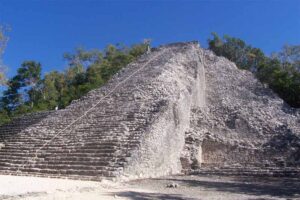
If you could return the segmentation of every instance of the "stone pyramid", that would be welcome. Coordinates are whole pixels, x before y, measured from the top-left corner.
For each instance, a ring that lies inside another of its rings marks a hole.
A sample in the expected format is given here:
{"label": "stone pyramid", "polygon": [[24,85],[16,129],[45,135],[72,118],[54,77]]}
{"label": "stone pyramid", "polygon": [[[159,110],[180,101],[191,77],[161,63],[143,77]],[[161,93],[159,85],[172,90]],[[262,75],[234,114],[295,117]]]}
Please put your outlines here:
{"label": "stone pyramid", "polygon": [[212,168],[270,168],[292,167],[295,173],[299,172],[300,158],[300,111],[288,106],[267,87],[254,78],[250,72],[240,70],[231,62],[199,47],[197,42],[167,44],[154,49],[120,71],[104,86],[89,93],[62,110],[24,116],[0,128],[0,173],[6,174],[44,176],[94,180],[106,178],[130,178],[153,177],[184,172],[206,172]]}

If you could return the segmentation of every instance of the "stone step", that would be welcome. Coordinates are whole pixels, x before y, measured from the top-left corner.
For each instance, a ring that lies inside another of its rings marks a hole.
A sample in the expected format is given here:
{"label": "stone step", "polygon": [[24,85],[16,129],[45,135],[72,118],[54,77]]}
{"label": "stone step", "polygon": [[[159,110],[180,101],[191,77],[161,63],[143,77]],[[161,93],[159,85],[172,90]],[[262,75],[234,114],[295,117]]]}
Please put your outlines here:
{"label": "stone step", "polygon": [[[37,152],[38,154],[41,153],[41,154],[45,152],[57,154],[64,153],[74,153],[72,152],[81,153],[112,153],[116,151],[117,150],[116,147],[112,146],[111,147],[107,146],[105,146],[101,148],[81,148],[75,149],[77,148],[69,149],[55,149],[57,148],[51,149],[43,149]],[[11,155],[14,154],[23,154],[21,153],[35,154],[36,150],[32,149],[33,150],[12,149],[8,149],[4,148],[0,150],[0,154],[5,154],[10,153]]]}
{"label": "stone step", "polygon": [[217,171],[209,170],[201,170],[201,172],[206,173],[229,173],[227,174],[234,173],[255,173],[253,174],[258,173],[278,173],[285,172],[289,173],[291,172],[295,173],[293,172],[299,172],[300,174],[300,170],[285,170],[281,169],[283,170],[277,169],[278,170],[273,169],[275,170],[235,170],[237,171],[233,170],[229,171],[230,170],[225,171],[221,170]]}
{"label": "stone step", "polygon": [[15,153],[20,153],[24,152],[24,153],[43,152],[51,152],[55,153],[64,152],[75,152],[73,151],[82,152],[101,152],[102,150],[106,152],[110,150],[129,149],[127,148],[131,149],[136,147],[140,145],[139,143],[129,143],[121,144],[116,143],[116,144],[113,143],[109,145],[101,145],[81,146],[53,146],[51,145],[43,147],[43,146],[24,147],[18,148],[15,146],[7,146],[1,149],[0,150],[0,155],[3,154],[12,152]]}
{"label": "stone step", "polygon": [[234,176],[238,175],[249,176],[265,176],[284,177],[295,177],[300,176],[300,169],[298,168],[286,168],[288,169],[282,168],[243,168],[245,169],[239,168],[222,168],[218,169],[201,169],[193,171],[192,174],[212,175]]}
{"label": "stone step", "polygon": [[215,168],[217,167],[211,168],[205,168],[203,167],[199,170],[206,170],[210,171],[208,170],[215,171],[227,171],[225,170],[233,171],[237,171],[242,170],[240,171],[250,170],[248,171],[255,170],[263,170],[261,171],[268,170],[300,170],[300,168],[296,167],[244,167],[240,166],[242,167],[223,167]]}
{"label": "stone step", "polygon": [[[8,139],[4,142],[8,144],[11,143],[11,145],[18,144],[26,143],[30,144],[43,143],[52,139],[56,142],[64,142],[64,143],[69,141],[72,142],[72,140],[76,141],[81,139],[95,141],[104,142],[104,140],[112,140],[118,142],[122,141],[126,142],[131,140],[125,139],[130,136],[118,135],[114,136],[110,135],[111,136],[100,135],[96,135],[88,136],[82,135],[79,137],[72,137],[71,135],[67,136],[62,136],[62,135],[53,139],[53,137],[44,137],[40,138],[36,137],[30,137],[28,136],[24,137],[20,137],[14,136],[16,137]],[[132,139],[138,139],[140,138],[140,134],[135,134],[137,135],[131,134],[130,137]]]}
{"label": "stone step", "polygon": [[7,139],[8,142],[28,141],[33,140],[34,142],[51,140],[52,139],[57,141],[62,140],[63,140],[82,139],[82,138],[87,139],[105,140],[108,139],[125,139],[129,137],[138,137],[141,135],[132,133],[125,135],[123,132],[119,134],[88,134],[82,133],[79,135],[75,136],[71,134],[64,135],[62,134],[54,137],[54,135],[48,135],[47,137],[39,136],[30,136],[26,135],[21,137],[22,136],[16,136],[12,138]]}
{"label": "stone step", "polygon": [[[116,136],[111,135],[107,136],[108,135],[92,135],[88,136],[81,134],[80,138],[79,136],[75,137],[71,135],[61,135],[53,139],[53,136],[45,137],[31,137],[27,136],[21,137],[16,137],[6,140],[6,143],[13,143],[11,144],[18,143],[33,143],[31,144],[40,143],[44,143],[52,139],[56,142],[66,142],[74,140],[82,139],[86,140],[95,141],[112,140],[119,141],[123,139],[125,141],[128,136],[124,136],[123,132],[121,135],[114,135]],[[135,135],[133,134],[130,135],[131,139],[138,139],[140,138],[140,134]]]}
{"label": "stone step", "polygon": [[42,148],[42,150],[50,150],[48,151],[55,150],[65,150],[84,149],[88,149],[86,150],[93,149],[115,149],[122,144],[114,142],[106,142],[108,143],[100,144],[85,145],[83,146],[78,144],[73,146],[74,145],[63,145],[55,143],[51,144],[50,143],[45,146],[41,145],[30,146],[26,145],[19,147],[16,145],[5,145],[1,150],[0,148],[0,152],[9,151],[35,151],[40,148]]}
{"label": "stone step", "polygon": [[115,161],[124,160],[129,155],[116,155],[112,156],[104,155],[100,157],[102,158],[92,157],[88,157],[68,156],[59,156],[51,155],[53,156],[35,157],[15,157],[11,156],[3,157],[0,158],[0,162],[10,162],[11,159],[11,163],[23,163],[28,161],[31,160],[50,162],[55,161],[65,163],[74,162],[81,163],[79,162],[86,163],[94,163],[110,161]]}
{"label": "stone step", "polygon": [[0,167],[0,174],[3,170],[4,173],[8,171],[14,172],[13,171],[20,173],[40,173],[52,175],[57,175],[61,176],[66,175],[93,176],[111,177],[118,173],[117,171],[99,170],[88,170],[82,169],[84,170],[70,169],[59,169],[61,170],[56,169],[52,169],[44,167],[43,168],[27,167],[22,168]]}
{"label": "stone step", "polygon": [[101,181],[105,177],[105,179],[114,179],[112,178],[116,176],[99,176],[92,175],[94,176],[75,175],[57,174],[58,175],[53,174],[49,174],[34,172],[22,172],[7,170],[0,170],[0,174],[6,175],[21,176],[31,176],[40,177],[51,178],[68,179],[77,180],[96,181]]}
{"label": "stone step", "polygon": [[267,176],[274,177],[299,177],[300,175],[300,173],[298,172],[266,172],[258,173],[248,172],[230,173],[223,173],[217,172],[219,173],[207,172],[201,172],[196,174],[209,175],[227,176],[250,176],[263,177]]}
{"label": "stone step", "polygon": [[119,167],[123,166],[124,162],[113,163],[108,161],[95,162],[91,163],[79,162],[72,161],[74,162],[62,161],[42,161],[36,160],[36,164],[35,161],[29,162],[24,162],[18,161],[14,160],[16,161],[6,162],[1,162],[0,160],[0,167],[6,167],[12,169],[27,167],[30,168],[39,168],[60,169],[67,169],[96,170],[109,170],[113,171],[118,167]]}
{"label": "stone step", "polygon": [[[57,155],[53,154],[47,154],[39,155],[37,158],[37,159],[42,160],[40,159],[47,160],[56,160],[75,161],[94,162],[100,161],[111,160],[112,158],[114,159],[125,160],[128,156],[129,158],[129,154],[126,154],[124,153],[119,155],[111,154],[97,154],[97,156],[89,154],[91,155],[87,156],[85,153],[83,157],[81,154],[61,154]],[[9,160],[17,160],[21,162],[35,159],[36,157],[34,156],[27,156],[21,155],[17,156],[13,155],[1,155],[0,157],[0,161],[7,162],[9,162]]]}
{"label": "stone step", "polygon": [[[44,152],[40,152],[36,154],[32,152],[33,153],[25,153],[27,152],[21,153],[12,153],[8,155],[4,155],[6,156],[10,156],[29,157],[35,157],[36,155],[39,157],[46,157],[50,155],[51,156],[69,156],[86,157],[96,157],[106,155],[112,153],[118,153],[113,150],[108,150],[106,151],[102,151],[97,153],[93,152],[83,152],[85,153],[79,152],[61,152],[55,153],[51,152],[51,153]],[[3,155],[2,153],[1,155]]]}
{"label": "stone step", "polygon": [[[107,143],[104,145],[100,144],[102,143],[96,144],[94,144],[83,146],[79,143],[71,145],[72,144],[64,144],[50,143],[45,146],[41,144],[27,144],[11,145],[11,144],[1,148],[0,151],[0,155],[1,153],[2,152],[13,151],[17,150],[18,151],[24,151],[29,152],[36,151],[40,148],[45,151],[60,150],[64,150],[69,151],[67,150],[82,149],[88,149],[86,150],[93,149],[112,149],[129,148],[133,148],[138,146],[141,144],[137,141],[133,140],[134,141],[126,142],[124,141]],[[18,146],[22,146],[19,149]]]}

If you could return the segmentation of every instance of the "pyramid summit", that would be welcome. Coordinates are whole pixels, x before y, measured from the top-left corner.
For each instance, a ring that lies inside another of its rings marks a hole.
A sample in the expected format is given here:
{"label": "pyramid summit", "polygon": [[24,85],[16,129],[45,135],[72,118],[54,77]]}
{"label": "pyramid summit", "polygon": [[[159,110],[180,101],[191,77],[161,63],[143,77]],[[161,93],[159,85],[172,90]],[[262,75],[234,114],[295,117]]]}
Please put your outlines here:
{"label": "pyramid summit", "polygon": [[186,42],[164,45],[152,50],[121,70],[103,87],[93,90],[64,109],[55,111],[24,116],[7,125],[0,127],[0,173],[6,174],[46,176],[94,180],[106,178],[132,178],[153,177],[184,172],[189,173],[212,173],[231,172],[227,169],[266,169],[278,175],[300,174],[300,111],[290,107],[271,90],[256,79],[251,72],[238,69],[235,64],[224,58],[215,56],[212,52],[201,48],[197,42]]}

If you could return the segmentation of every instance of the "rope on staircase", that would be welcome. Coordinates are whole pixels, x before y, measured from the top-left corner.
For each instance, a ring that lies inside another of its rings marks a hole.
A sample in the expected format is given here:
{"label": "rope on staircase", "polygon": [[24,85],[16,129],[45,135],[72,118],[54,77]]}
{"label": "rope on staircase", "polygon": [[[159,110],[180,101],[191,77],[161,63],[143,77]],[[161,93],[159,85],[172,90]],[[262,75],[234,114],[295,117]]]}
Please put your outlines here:
{"label": "rope on staircase", "polygon": [[39,151],[40,151],[46,146],[51,143],[54,139],[65,131],[85,116],[92,110],[97,106],[106,98],[112,94],[114,92],[127,81],[129,80],[135,75],[143,69],[151,62],[157,58],[165,53],[166,49],[163,49],[161,53],[157,54],[157,55],[150,59],[141,67],[135,71],[129,76],[122,81],[117,84],[113,89],[104,96],[95,104],[86,111],[80,116],[69,124],[63,129],[61,130],[56,134],[49,140],[42,145],[41,147],[36,150],[35,155],[35,156],[30,159],[29,159],[21,166],[19,166],[17,171],[19,171],[20,167],[22,167],[22,169],[25,165],[26,164],[37,159],[38,158],[37,155]]}

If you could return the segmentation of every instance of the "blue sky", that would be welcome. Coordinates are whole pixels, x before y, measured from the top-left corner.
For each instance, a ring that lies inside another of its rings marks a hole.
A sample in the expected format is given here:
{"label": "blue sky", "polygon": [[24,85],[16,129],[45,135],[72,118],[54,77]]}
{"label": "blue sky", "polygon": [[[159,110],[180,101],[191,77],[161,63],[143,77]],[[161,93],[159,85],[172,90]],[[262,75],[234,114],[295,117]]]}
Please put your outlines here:
{"label": "blue sky", "polygon": [[172,0],[152,1],[134,1],[68,0],[0,0],[0,24],[8,24],[12,29],[9,34],[10,39],[4,57],[5,64],[9,67],[8,76],[13,76],[23,60],[35,60],[41,62],[43,66],[43,73],[53,70],[63,70],[66,66],[62,57],[63,53],[72,51],[75,47],[82,46],[88,48],[102,48],[110,43],[115,44],[119,42],[129,45],[135,43],[140,42],[145,38],[151,38],[155,46],[161,44],[179,41],[199,40],[202,46],[206,47],[206,41],[212,31],[222,34],[227,34],[241,38],[252,45],[261,48],[267,53],[277,51],[285,44],[300,44],[300,0],[259,0],[255,1],[245,0],[179,1]]}

